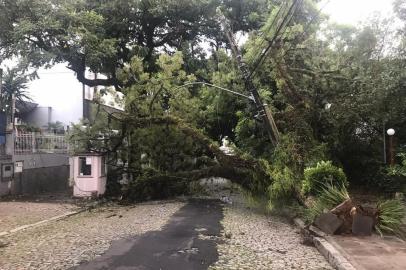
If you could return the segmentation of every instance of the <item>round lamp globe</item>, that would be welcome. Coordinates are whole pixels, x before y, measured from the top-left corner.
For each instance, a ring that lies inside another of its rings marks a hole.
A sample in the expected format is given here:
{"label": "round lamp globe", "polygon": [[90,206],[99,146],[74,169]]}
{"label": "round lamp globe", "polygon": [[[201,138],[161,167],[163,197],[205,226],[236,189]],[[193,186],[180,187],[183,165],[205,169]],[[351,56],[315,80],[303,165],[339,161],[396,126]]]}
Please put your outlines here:
{"label": "round lamp globe", "polygon": [[387,134],[390,136],[393,136],[395,134],[395,130],[391,128],[387,130]]}

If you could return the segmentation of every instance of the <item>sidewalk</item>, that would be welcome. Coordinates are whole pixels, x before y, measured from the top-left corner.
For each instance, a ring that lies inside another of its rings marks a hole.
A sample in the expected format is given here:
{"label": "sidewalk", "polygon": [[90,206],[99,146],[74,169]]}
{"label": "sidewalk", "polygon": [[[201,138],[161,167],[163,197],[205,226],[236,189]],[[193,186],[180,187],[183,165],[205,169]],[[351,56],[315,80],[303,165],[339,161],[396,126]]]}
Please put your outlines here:
{"label": "sidewalk", "polygon": [[368,237],[340,236],[331,236],[327,237],[329,242],[358,270],[383,270],[387,269],[396,270],[402,270],[406,269],[406,242],[395,237],[382,237],[375,235]]}

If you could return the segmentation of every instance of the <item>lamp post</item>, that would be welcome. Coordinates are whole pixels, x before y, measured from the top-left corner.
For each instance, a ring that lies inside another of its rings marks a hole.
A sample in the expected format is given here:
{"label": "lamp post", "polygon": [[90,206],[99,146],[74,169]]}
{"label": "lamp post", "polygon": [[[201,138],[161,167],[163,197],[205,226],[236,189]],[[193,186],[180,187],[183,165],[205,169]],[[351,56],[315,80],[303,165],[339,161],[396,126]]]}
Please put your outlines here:
{"label": "lamp post", "polygon": [[395,134],[395,130],[392,128],[391,128],[386,131],[389,137],[389,163],[392,167],[393,166],[395,162],[394,157],[393,140],[393,135]]}

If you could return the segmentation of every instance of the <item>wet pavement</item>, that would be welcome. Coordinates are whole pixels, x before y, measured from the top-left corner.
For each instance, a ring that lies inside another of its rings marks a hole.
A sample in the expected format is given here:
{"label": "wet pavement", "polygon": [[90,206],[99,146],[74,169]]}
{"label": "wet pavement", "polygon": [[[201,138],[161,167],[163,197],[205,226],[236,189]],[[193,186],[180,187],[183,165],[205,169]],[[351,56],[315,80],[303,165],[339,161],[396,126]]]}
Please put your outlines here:
{"label": "wet pavement", "polygon": [[98,258],[74,268],[78,270],[109,269],[125,269],[142,270],[157,269],[195,270],[206,269],[218,260],[217,244],[222,228],[220,222],[223,218],[223,207],[220,201],[216,200],[201,200],[195,199],[190,201],[171,217],[168,223],[159,231],[151,231],[137,237],[114,241],[108,251]]}
{"label": "wet pavement", "polygon": [[367,237],[339,236],[334,236],[332,243],[349,261],[357,270],[383,270],[387,269],[396,270],[402,270],[406,269],[406,242],[396,237],[382,237],[375,235]]}

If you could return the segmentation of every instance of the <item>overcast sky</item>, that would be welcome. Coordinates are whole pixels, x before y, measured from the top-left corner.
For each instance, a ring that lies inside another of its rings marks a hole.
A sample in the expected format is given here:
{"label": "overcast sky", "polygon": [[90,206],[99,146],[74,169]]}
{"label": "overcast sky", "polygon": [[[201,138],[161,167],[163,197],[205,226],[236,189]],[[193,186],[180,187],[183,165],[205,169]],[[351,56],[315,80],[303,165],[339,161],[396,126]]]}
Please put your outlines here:
{"label": "overcast sky", "polygon": [[[41,79],[34,81],[31,85],[30,90],[32,98],[38,103],[43,106],[67,106],[67,100],[73,96],[81,93],[81,85],[77,81],[72,72],[67,69],[61,64],[52,69],[39,72]],[[373,13],[377,11],[382,12],[383,15],[388,15],[392,10],[392,0],[323,0],[318,6],[323,7],[322,12],[327,14],[330,16],[330,20],[341,23],[357,25],[361,21],[365,20]],[[69,89],[76,89],[72,92],[76,92],[69,94]]]}
{"label": "overcast sky", "polygon": [[323,8],[323,12],[330,15],[330,20],[340,23],[357,25],[357,23],[366,19],[375,12],[380,12],[384,15],[390,15],[392,12],[392,6],[393,0],[329,0],[324,0],[318,5]]}

